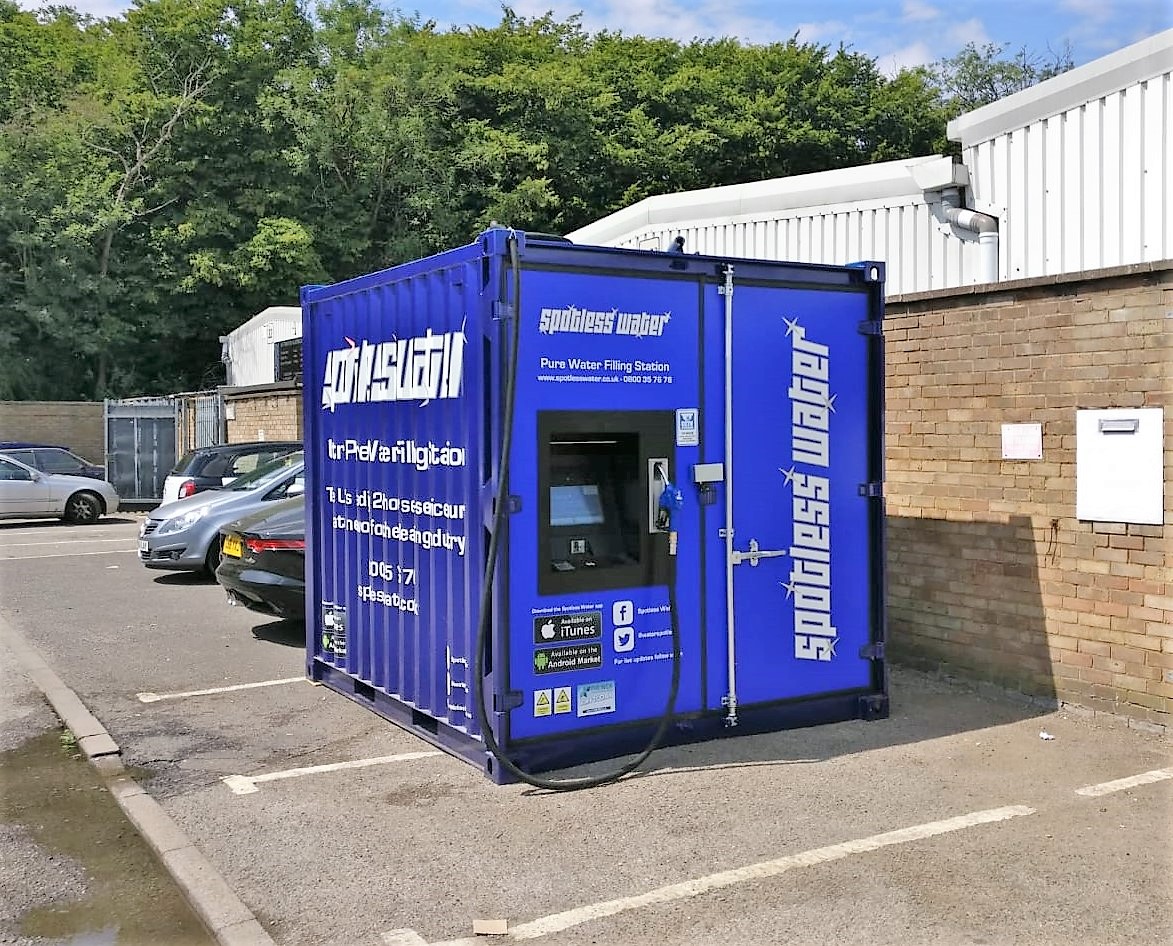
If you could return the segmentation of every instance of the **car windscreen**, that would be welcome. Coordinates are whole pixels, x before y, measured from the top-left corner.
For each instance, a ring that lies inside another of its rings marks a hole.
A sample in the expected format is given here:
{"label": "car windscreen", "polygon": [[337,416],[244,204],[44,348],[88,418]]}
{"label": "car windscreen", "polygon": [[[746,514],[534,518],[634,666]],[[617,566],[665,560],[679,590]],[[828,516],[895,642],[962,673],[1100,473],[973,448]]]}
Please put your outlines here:
{"label": "car windscreen", "polygon": [[170,472],[173,475],[180,475],[186,473],[198,451],[189,451],[180,458]]}
{"label": "car windscreen", "polygon": [[86,464],[81,458],[63,449],[37,449],[35,452],[37,461],[36,466],[37,468],[50,473],[76,474],[85,468]]}
{"label": "car windscreen", "polygon": [[303,453],[299,451],[279,458],[233,480],[227,489],[234,491],[248,491],[270,480],[279,478],[283,472],[303,461]]}

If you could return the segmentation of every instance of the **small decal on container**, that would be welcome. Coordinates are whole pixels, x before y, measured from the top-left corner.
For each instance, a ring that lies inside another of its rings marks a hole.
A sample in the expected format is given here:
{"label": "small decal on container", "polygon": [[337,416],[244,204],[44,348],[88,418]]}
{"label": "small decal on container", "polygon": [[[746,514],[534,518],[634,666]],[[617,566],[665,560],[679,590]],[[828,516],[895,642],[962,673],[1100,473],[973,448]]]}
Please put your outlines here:
{"label": "small decal on container", "polygon": [[336,658],[342,658],[346,656],[347,650],[347,617],[346,608],[331,602],[322,602],[322,623],[321,646],[322,651],[332,655]]}
{"label": "small decal on container", "polygon": [[676,446],[699,446],[699,410],[696,408],[676,409]]}
{"label": "small decal on container", "polygon": [[534,690],[534,698],[533,713],[534,717],[546,717],[551,715],[552,711],[552,693],[551,689]]}
{"label": "small decal on container", "polygon": [[539,674],[594,669],[602,667],[602,645],[598,642],[539,649],[534,652],[534,671]]}
{"label": "small decal on container", "polygon": [[586,639],[599,639],[602,635],[602,612],[597,610],[536,617],[533,622],[534,644],[550,644],[576,641]]}
{"label": "small decal on container", "polygon": [[616,707],[615,700],[615,681],[600,681],[591,683],[578,685],[577,690],[578,707],[577,712],[577,717],[585,717],[615,712]]}
{"label": "small decal on container", "polygon": [[572,710],[572,702],[571,687],[567,686],[554,688],[554,701],[553,705],[555,714],[569,714]]}

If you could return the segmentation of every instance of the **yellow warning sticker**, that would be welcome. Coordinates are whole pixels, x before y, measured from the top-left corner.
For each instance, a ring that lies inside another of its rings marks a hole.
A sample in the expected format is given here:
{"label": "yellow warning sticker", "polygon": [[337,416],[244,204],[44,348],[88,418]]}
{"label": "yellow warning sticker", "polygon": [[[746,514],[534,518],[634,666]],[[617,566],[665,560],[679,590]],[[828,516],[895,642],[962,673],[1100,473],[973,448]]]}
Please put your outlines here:
{"label": "yellow warning sticker", "polygon": [[534,696],[533,713],[534,717],[543,717],[550,716],[552,712],[552,689],[534,690]]}
{"label": "yellow warning sticker", "polygon": [[566,686],[554,688],[554,714],[570,714],[572,711],[572,706],[571,687]]}

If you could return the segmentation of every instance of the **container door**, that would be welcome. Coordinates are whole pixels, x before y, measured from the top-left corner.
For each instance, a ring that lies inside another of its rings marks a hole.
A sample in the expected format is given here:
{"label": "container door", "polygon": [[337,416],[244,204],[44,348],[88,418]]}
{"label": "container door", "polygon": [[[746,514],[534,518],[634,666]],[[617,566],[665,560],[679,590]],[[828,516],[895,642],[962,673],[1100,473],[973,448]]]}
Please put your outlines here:
{"label": "container door", "polygon": [[[736,285],[732,297],[732,447],[725,500],[732,503],[733,540],[731,557],[733,668],[737,700],[741,705],[828,694],[870,686],[870,661],[860,653],[872,638],[870,559],[879,551],[870,520],[866,485],[869,473],[868,338],[860,329],[869,316],[869,297],[864,292]],[[722,324],[728,311],[726,296],[719,297]]]}

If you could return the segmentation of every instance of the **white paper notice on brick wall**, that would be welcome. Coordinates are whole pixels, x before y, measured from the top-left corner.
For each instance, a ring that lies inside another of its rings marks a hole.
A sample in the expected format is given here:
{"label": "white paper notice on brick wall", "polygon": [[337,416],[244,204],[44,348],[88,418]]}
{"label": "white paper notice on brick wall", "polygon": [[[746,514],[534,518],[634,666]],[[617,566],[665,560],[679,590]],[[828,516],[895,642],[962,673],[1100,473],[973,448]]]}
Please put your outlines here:
{"label": "white paper notice on brick wall", "polygon": [[1163,521],[1164,502],[1163,487],[1163,408],[1118,409],[1099,410],[1084,409],[1076,411],[1076,514],[1078,519],[1103,522],[1161,525]]}
{"label": "white paper notice on brick wall", "polygon": [[1042,423],[1014,423],[1001,425],[1002,460],[1036,460],[1042,458]]}

